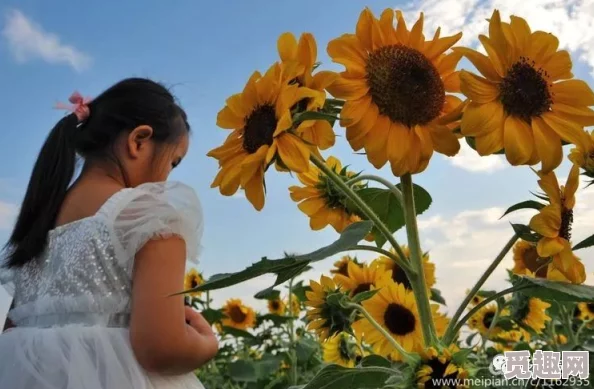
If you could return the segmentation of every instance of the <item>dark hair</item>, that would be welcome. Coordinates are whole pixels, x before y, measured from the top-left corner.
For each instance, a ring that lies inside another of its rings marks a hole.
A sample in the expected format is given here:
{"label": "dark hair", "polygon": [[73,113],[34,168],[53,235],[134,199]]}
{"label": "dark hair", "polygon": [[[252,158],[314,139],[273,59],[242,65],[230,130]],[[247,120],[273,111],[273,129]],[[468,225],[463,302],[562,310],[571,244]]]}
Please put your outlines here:
{"label": "dark hair", "polygon": [[132,78],[121,81],[108,89],[89,103],[90,116],[80,124],[75,114],[71,114],[61,119],[51,131],[42,148],[33,169],[26,193],[13,231],[5,248],[7,262],[5,266],[10,268],[22,266],[42,253],[45,248],[49,231],[55,227],[55,222],[75,172],[77,154],[87,161],[104,160],[109,159],[121,166],[113,152],[115,142],[123,132],[130,131],[141,125],[151,126],[153,130],[152,140],[161,143],[171,143],[190,130],[186,115],[167,88],[151,80],[139,78]]}

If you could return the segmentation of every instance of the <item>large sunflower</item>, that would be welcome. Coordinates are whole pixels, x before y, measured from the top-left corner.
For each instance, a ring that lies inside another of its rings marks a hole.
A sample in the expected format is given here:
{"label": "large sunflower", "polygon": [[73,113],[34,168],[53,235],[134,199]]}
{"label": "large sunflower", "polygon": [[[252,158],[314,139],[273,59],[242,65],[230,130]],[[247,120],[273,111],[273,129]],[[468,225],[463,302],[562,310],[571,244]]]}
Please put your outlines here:
{"label": "large sunflower", "polygon": [[462,55],[455,53],[443,54],[461,38],[462,34],[440,38],[438,28],[432,40],[426,41],[423,32],[423,14],[409,32],[401,12],[396,12],[397,26],[394,26],[394,10],[386,9],[377,20],[368,8],[359,17],[355,34],[346,34],[330,42],[327,51],[333,61],[344,65],[346,69],[328,90],[334,96],[346,100],[341,115],[341,125],[346,126],[346,137],[354,151],[364,148],[368,159],[377,169],[389,162],[395,176],[422,172],[427,166],[434,150],[449,156],[456,155],[460,146],[457,137],[448,125],[459,118],[463,106],[460,99],[445,92],[459,92],[459,78],[455,68]]}
{"label": "large sunflower", "polygon": [[[319,230],[330,225],[339,233],[343,231],[348,225],[361,220],[359,216],[350,210],[347,205],[347,198],[335,185],[330,179],[315,166],[311,165],[308,171],[297,175],[298,179],[305,187],[293,186],[289,187],[291,199],[296,202],[299,202],[298,207],[305,214],[310,217],[310,228],[313,230]],[[354,173],[344,170],[339,160],[334,157],[329,157],[325,163],[329,167],[345,181],[352,177]]]}
{"label": "large sunflower", "polygon": [[[390,258],[383,256],[381,256],[374,261],[375,264],[391,272],[391,277],[394,282],[403,284],[407,290],[412,290],[412,287],[404,271],[397,265],[395,261]],[[425,281],[428,290],[436,284],[435,273],[435,264],[430,261],[428,253],[423,254],[423,262]],[[410,260],[410,251],[408,247],[404,245],[401,245],[402,251],[406,257],[406,260]],[[395,254],[393,247],[390,251]]]}
{"label": "large sunflower", "polygon": [[228,98],[225,107],[218,113],[217,126],[233,130],[223,145],[212,150],[207,154],[219,161],[220,170],[212,183],[212,187],[218,187],[222,195],[233,195],[240,186],[245,190],[246,196],[256,209],[260,210],[264,205],[264,172],[275,160],[291,171],[304,172],[308,170],[311,147],[291,131],[293,124],[291,109],[296,103],[304,99],[315,97],[318,92],[283,81],[283,70],[279,64],[274,64],[263,77],[259,72],[255,72],[250,78],[243,91]]}
{"label": "large sunflower", "polygon": [[453,49],[468,58],[484,77],[463,70],[460,75],[461,90],[471,101],[465,110],[461,123],[462,135],[475,138],[476,149],[480,155],[488,155],[504,150],[508,161],[513,165],[533,165],[542,161],[542,170],[549,173],[562,162],[562,141],[578,144],[583,125],[594,125],[594,112],[587,107],[594,104],[594,93],[584,81],[572,79],[572,64],[568,51],[557,51],[559,42],[555,36],[541,31],[532,32],[524,19],[511,15],[511,23],[501,23],[499,11],[495,10],[489,21],[489,36],[478,36],[488,55],[466,48]]}
{"label": "large sunflower", "polygon": [[[447,380],[452,383],[446,387],[453,389],[460,388],[466,388],[463,384],[464,379],[468,378],[468,373],[463,367],[459,366],[453,361],[453,356],[460,350],[454,345],[449,346],[451,347],[444,349],[440,354],[435,348],[431,347],[421,353],[421,364],[416,374],[416,386],[420,389],[431,389],[443,387],[438,383]],[[458,384],[453,384],[453,382],[458,382]]]}
{"label": "large sunflower", "polygon": [[226,317],[222,321],[223,326],[235,328],[243,330],[254,327],[256,320],[255,311],[251,308],[244,305],[240,299],[229,299],[222,309],[223,312]]}
{"label": "large sunflower", "polygon": [[332,337],[322,344],[323,352],[323,362],[334,364],[350,368],[354,367],[360,354],[357,349],[356,343],[352,336],[344,332],[342,332]]}
{"label": "large sunflower", "polygon": [[275,298],[277,299],[270,299],[268,302],[268,309],[271,314],[279,315],[280,316],[284,315],[286,308],[285,304],[284,303],[280,298]]}
{"label": "large sunflower", "polygon": [[358,261],[356,257],[352,257],[349,255],[345,255],[339,260],[334,263],[334,267],[330,271],[330,273],[335,274],[341,274],[348,277],[348,265],[351,261],[352,262],[359,266],[363,266]]}
{"label": "large sunflower", "polygon": [[[421,325],[416,303],[413,293],[405,289],[403,285],[390,282],[385,284],[374,296],[367,300],[363,301],[362,305],[373,318],[378,323],[407,351],[415,351],[422,347],[423,342]],[[367,320],[363,318],[353,324],[353,328],[358,337],[371,345],[375,353],[384,356],[389,356],[395,360],[401,360],[402,356],[394,350],[390,342]]]}
{"label": "large sunflower", "polygon": [[570,282],[560,271],[556,269],[552,263],[547,263],[546,259],[539,257],[537,250],[536,245],[530,242],[520,240],[514,245],[513,252],[514,267],[511,272],[520,275],[525,275],[537,278],[544,278],[557,281]]}
{"label": "large sunflower", "polygon": [[[204,279],[201,273],[199,273],[196,269],[192,268],[185,274],[184,281],[184,289],[189,290],[195,288],[200,285],[204,283]],[[187,294],[193,297],[199,297],[203,292],[192,292]]]}
{"label": "large sunflower", "polygon": [[364,292],[377,288],[381,283],[386,281],[391,274],[379,266],[363,264],[359,265],[349,261],[347,271],[348,275],[338,274],[334,275],[334,281],[339,285],[353,297],[358,294]]}
{"label": "large sunflower", "polygon": [[512,299],[510,311],[511,317],[516,323],[520,323],[533,329],[535,332],[540,334],[545,327],[547,322],[552,319],[546,314],[546,310],[552,305],[537,298],[530,298],[517,293]]}
{"label": "large sunflower", "polygon": [[575,193],[579,184],[579,168],[573,164],[565,186],[559,186],[555,173],[551,172],[546,174],[540,173],[538,184],[548,197],[549,204],[540,210],[530,221],[530,227],[542,236],[537,245],[537,252],[540,257],[547,258],[552,257],[551,269],[559,271],[570,281],[577,284],[582,284],[586,280],[585,268],[581,261],[576,257],[571,248],[571,230],[573,219],[573,210],[575,203]]}
{"label": "large sunflower", "polygon": [[307,329],[311,330],[317,334],[322,342],[334,335],[344,331],[350,331],[351,325],[351,321],[350,314],[326,302],[328,296],[338,293],[341,293],[340,289],[331,278],[325,276],[321,276],[320,283],[310,280],[310,285],[311,291],[306,291],[307,300],[303,303],[310,308],[305,315],[308,322]]}

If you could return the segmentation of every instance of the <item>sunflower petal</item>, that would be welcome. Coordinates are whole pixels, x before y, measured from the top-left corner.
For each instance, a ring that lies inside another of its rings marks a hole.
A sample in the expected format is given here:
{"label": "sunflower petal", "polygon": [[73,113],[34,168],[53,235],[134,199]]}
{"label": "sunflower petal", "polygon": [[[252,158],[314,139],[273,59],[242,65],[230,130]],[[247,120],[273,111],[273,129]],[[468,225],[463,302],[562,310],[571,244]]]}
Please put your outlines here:
{"label": "sunflower petal", "polygon": [[356,35],[359,40],[364,48],[368,50],[373,50],[373,45],[371,32],[373,20],[373,16],[369,8],[365,8],[361,13],[358,20],[356,27]]}
{"label": "sunflower petal", "polygon": [[461,39],[462,35],[461,32],[457,34],[452,36],[442,38],[432,41],[431,45],[428,49],[425,54],[430,60],[433,60],[453,46],[457,42]]}
{"label": "sunflower petal", "polygon": [[342,77],[337,77],[331,85],[327,89],[330,94],[337,98],[349,100],[359,99],[367,94],[369,90],[369,87],[365,79],[350,79]]}
{"label": "sunflower petal", "polygon": [[545,258],[555,255],[563,251],[566,246],[564,239],[556,237],[557,238],[542,238],[537,244],[537,252],[540,257]]}
{"label": "sunflower petal", "polygon": [[444,77],[443,82],[444,87],[447,92],[454,93],[460,93],[461,91],[460,78],[460,72],[456,71]]}
{"label": "sunflower petal", "polygon": [[546,63],[557,51],[559,45],[559,41],[553,34],[541,31],[536,31],[532,33],[531,42],[531,46],[528,56],[533,59],[537,63]]}
{"label": "sunflower petal", "polygon": [[365,67],[367,54],[356,36],[350,34],[346,34],[341,37],[330,41],[327,47],[328,54],[334,62],[344,65],[349,73],[349,74],[364,77],[366,73]]}
{"label": "sunflower petal", "polygon": [[461,131],[464,136],[482,136],[496,130],[503,129],[504,115],[503,106],[498,102],[493,101],[485,104],[480,104],[473,102],[467,105],[461,121]]}
{"label": "sunflower petal", "polygon": [[564,198],[565,202],[564,206],[568,209],[573,209],[575,205],[575,194],[579,186],[579,166],[573,165],[570,171],[564,190]]}
{"label": "sunflower petal", "polygon": [[396,34],[394,27],[394,10],[391,8],[386,8],[382,13],[380,17],[379,24],[386,45],[392,45],[398,43],[397,39]]}
{"label": "sunflower petal", "polygon": [[217,115],[217,126],[226,129],[239,129],[243,128],[244,124],[244,118],[237,116],[229,106],[225,106]]}
{"label": "sunflower petal", "polygon": [[552,112],[556,113],[561,116],[582,126],[594,126],[594,112],[591,108],[583,106],[575,106],[559,103],[554,103],[552,106]]}
{"label": "sunflower petal", "polygon": [[532,128],[534,136],[535,147],[539,157],[542,162],[542,172],[546,174],[557,168],[561,163],[563,156],[560,137],[539,117],[534,117],[532,120]]}
{"label": "sunflower petal", "polygon": [[254,207],[258,211],[262,209],[264,205],[265,201],[264,188],[263,181],[264,183],[264,168],[260,169],[244,187],[246,197]]}
{"label": "sunflower petal", "polygon": [[514,166],[526,164],[532,155],[534,144],[531,126],[525,121],[514,116],[508,116],[505,121],[504,126],[504,143],[505,153],[508,161]]}
{"label": "sunflower petal", "polygon": [[311,71],[316,61],[317,55],[317,47],[315,39],[311,33],[305,33],[301,35],[299,40],[297,49],[297,53],[296,53],[300,63],[303,64],[308,71]]}
{"label": "sunflower petal", "polygon": [[[561,218],[559,206],[549,205],[540,210],[538,214],[534,215],[531,219],[529,225],[531,229],[548,238],[554,238],[558,236],[560,225],[561,227]],[[543,254],[541,257],[545,257]]]}
{"label": "sunflower petal", "polygon": [[554,131],[564,140],[572,144],[578,145],[583,142],[583,129],[577,124],[571,121],[557,115],[553,112],[547,112],[542,115],[543,119],[548,126]]}
{"label": "sunflower petal", "polygon": [[587,83],[581,80],[574,79],[557,82],[551,86],[551,92],[554,96],[555,102],[559,102],[564,104],[576,106],[590,106],[594,105],[594,93]]}
{"label": "sunflower petal", "polygon": [[572,61],[568,52],[564,50],[554,53],[543,67],[545,69],[550,81],[556,81],[562,79],[567,79],[572,77],[573,75],[571,71],[572,67]]}
{"label": "sunflower petal", "polygon": [[483,134],[475,138],[476,149],[480,156],[485,156],[490,155],[496,153],[504,148],[504,136],[503,123],[501,123],[501,127],[497,128],[490,132]]}
{"label": "sunflower petal", "polygon": [[462,47],[453,48],[454,52],[458,52],[465,56],[477,69],[484,77],[491,81],[497,81],[502,80],[500,76],[496,71],[493,65],[487,56],[477,51],[468,48]]}
{"label": "sunflower petal", "polygon": [[354,125],[358,123],[362,119],[372,103],[370,96],[364,96],[363,98],[356,100],[347,100],[344,105],[340,117],[340,124],[344,127]]}
{"label": "sunflower petal", "polygon": [[412,27],[409,38],[409,46],[417,50],[421,50],[424,40],[423,31],[424,19],[424,15],[422,11],[419,18]]}
{"label": "sunflower petal", "polygon": [[514,36],[516,45],[518,52],[523,53],[530,47],[531,31],[529,26],[525,19],[512,15],[510,18],[511,22],[510,24],[512,32]]}
{"label": "sunflower petal", "polygon": [[449,127],[436,125],[430,128],[430,133],[432,141],[435,151],[440,153],[451,157],[455,155],[459,152],[460,146],[459,140]]}
{"label": "sunflower petal", "polygon": [[309,160],[310,152],[307,146],[297,137],[291,134],[284,134],[276,138],[276,142],[278,145],[278,153],[280,158],[284,165],[292,171],[299,172],[307,171],[309,167]]}
{"label": "sunflower petal", "polygon": [[487,103],[496,99],[499,95],[499,91],[496,85],[484,78],[475,75],[463,70],[460,73],[461,91],[474,102],[481,103]]}
{"label": "sunflower petal", "polygon": [[365,147],[368,159],[373,166],[378,169],[385,165],[388,159],[387,152],[387,146],[388,136],[390,129],[390,122],[387,116],[379,115],[378,119],[366,138],[366,142]]}

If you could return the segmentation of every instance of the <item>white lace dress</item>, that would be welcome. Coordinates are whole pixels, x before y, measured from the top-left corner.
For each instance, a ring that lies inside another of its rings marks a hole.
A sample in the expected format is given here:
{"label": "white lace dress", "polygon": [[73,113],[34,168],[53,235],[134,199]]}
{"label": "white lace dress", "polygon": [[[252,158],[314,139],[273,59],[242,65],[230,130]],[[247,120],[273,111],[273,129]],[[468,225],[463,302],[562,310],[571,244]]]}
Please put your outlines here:
{"label": "white lace dress", "polygon": [[125,189],[112,196],[95,215],[57,228],[50,232],[48,247],[41,257],[14,271],[4,271],[0,280],[13,295],[15,306],[8,315],[17,327],[0,335],[0,389],[185,389],[204,388],[192,373],[180,376],[162,376],[149,374],[138,365],[130,345],[128,327],[130,316],[130,306],[132,271],[135,254],[148,240],[176,235],[185,238],[189,260],[196,260],[202,229],[202,213],[197,196],[190,187],[174,182],[145,184],[133,189]]}

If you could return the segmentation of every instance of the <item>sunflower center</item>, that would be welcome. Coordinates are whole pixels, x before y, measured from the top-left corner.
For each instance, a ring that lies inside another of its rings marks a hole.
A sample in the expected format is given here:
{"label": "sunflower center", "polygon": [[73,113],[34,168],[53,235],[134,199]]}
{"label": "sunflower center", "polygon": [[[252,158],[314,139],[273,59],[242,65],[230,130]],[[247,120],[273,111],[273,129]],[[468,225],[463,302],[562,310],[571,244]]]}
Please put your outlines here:
{"label": "sunflower center", "polygon": [[404,336],[414,331],[416,327],[416,319],[413,313],[408,309],[400,304],[390,303],[386,309],[384,316],[384,322],[389,331],[395,335]]}
{"label": "sunflower center", "polygon": [[449,364],[449,360],[445,363],[440,362],[437,358],[433,358],[427,361],[427,365],[432,368],[431,379],[425,383],[425,389],[442,389],[443,387],[455,389],[457,387],[454,381],[444,381],[447,382],[452,382],[444,386],[442,383],[444,379],[448,380],[452,380],[457,378],[457,372],[452,373],[446,376],[445,375],[446,370]]}
{"label": "sunflower center", "polygon": [[530,298],[518,294],[515,295],[511,305],[511,314],[514,320],[518,322],[522,322],[529,315],[530,311]]}
{"label": "sunflower center", "polygon": [[404,285],[403,286],[408,290],[412,290],[412,287],[408,278],[405,273],[402,269],[398,267],[394,267],[392,270],[392,278],[395,283],[399,283]]}
{"label": "sunflower center", "polygon": [[495,313],[491,311],[486,313],[485,314],[482,321],[482,322],[485,328],[490,329],[493,322],[495,315]]}
{"label": "sunflower center", "polygon": [[521,57],[519,61],[513,64],[499,86],[501,102],[505,110],[509,115],[516,116],[528,121],[533,117],[539,116],[550,109],[552,103],[552,99],[547,81],[548,75],[544,70],[535,68],[535,62],[525,57]]}
{"label": "sunflower center", "polygon": [[276,128],[277,122],[274,105],[266,104],[265,105],[257,106],[246,119],[245,122],[243,140],[243,149],[250,154],[255,153],[262,145],[271,145],[273,142],[273,135]]}
{"label": "sunflower center", "polygon": [[361,283],[363,284],[359,284],[352,292],[352,296],[355,296],[360,293],[369,291],[371,288],[372,284],[370,283]]}
{"label": "sunflower center", "polygon": [[594,303],[587,303],[586,305],[588,309],[590,312],[594,312]]}
{"label": "sunflower center", "polygon": [[198,286],[199,285],[195,277],[193,279],[192,277],[191,284],[191,288],[194,288]]}
{"label": "sunflower center", "polygon": [[345,263],[341,263],[334,272],[336,274],[340,274],[345,276],[348,277],[348,262],[343,262]]}
{"label": "sunflower center", "polygon": [[569,241],[571,240],[572,225],[573,219],[573,210],[564,208],[561,215],[561,225],[559,233],[559,236]]}
{"label": "sunflower center", "polygon": [[546,264],[538,255],[537,251],[536,246],[532,246],[524,252],[523,261],[526,268],[535,274],[537,278],[547,278],[547,267],[542,265]]}
{"label": "sunflower center", "polygon": [[271,303],[271,305],[272,309],[276,311],[277,310],[281,307],[280,306],[279,301],[273,300]]}
{"label": "sunflower center", "polygon": [[234,306],[230,309],[229,314],[230,318],[236,323],[243,323],[247,316],[241,309],[241,308],[237,306]]}
{"label": "sunflower center", "polygon": [[433,64],[421,52],[403,45],[397,44],[379,48],[370,54],[366,65],[367,81],[373,103],[377,106],[381,114],[389,117],[392,122],[398,122],[410,127],[425,124],[432,121],[440,114],[445,102],[445,89],[439,73]]}

